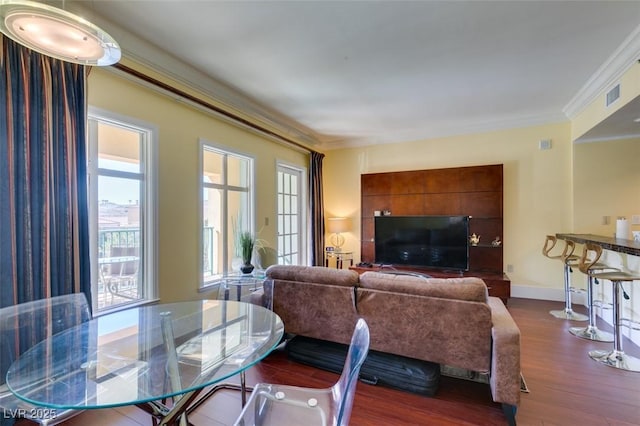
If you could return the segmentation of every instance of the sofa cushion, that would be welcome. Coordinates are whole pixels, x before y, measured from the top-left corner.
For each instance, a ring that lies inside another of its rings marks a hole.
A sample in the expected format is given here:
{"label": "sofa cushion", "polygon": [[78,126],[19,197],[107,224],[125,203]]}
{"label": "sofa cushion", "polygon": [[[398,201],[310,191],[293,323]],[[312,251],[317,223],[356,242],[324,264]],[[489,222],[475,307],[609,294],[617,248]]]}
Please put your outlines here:
{"label": "sofa cushion", "polygon": [[468,301],[483,302],[487,303],[488,293],[486,285],[482,279],[474,277],[448,278],[428,278],[403,274],[380,273],[378,272],[368,271],[360,276],[360,287],[370,289],[417,295]]}
{"label": "sofa cushion", "polygon": [[357,286],[359,277],[357,272],[350,270],[342,270],[316,266],[280,265],[272,265],[265,271],[268,278],[290,281],[305,282],[320,284],[327,284],[339,286]]}
{"label": "sofa cushion", "polygon": [[490,304],[447,298],[424,296],[400,292],[358,288],[357,294],[357,311],[368,323],[370,330],[371,349],[487,373],[491,365],[492,329]]}

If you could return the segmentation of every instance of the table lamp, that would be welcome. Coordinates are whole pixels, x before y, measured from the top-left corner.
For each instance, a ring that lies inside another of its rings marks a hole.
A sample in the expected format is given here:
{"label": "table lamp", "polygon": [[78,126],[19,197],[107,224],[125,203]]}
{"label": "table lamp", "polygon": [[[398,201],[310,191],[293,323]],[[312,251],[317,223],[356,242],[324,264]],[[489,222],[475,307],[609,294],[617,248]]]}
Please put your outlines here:
{"label": "table lamp", "polygon": [[327,228],[330,233],[332,233],[330,240],[336,251],[341,251],[341,248],[345,241],[344,237],[340,234],[343,232],[347,232],[350,227],[350,222],[348,218],[340,217],[327,219]]}

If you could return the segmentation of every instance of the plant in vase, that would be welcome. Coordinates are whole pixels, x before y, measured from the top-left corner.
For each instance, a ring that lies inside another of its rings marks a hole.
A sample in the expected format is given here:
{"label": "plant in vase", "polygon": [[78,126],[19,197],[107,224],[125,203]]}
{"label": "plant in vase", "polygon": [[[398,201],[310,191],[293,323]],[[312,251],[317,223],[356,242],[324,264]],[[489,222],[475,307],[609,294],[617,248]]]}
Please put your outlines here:
{"label": "plant in vase", "polygon": [[240,269],[243,274],[249,274],[253,271],[254,267],[251,263],[254,247],[256,243],[256,240],[252,233],[248,231],[244,231],[239,234],[238,242],[240,247],[241,255],[243,263]]}

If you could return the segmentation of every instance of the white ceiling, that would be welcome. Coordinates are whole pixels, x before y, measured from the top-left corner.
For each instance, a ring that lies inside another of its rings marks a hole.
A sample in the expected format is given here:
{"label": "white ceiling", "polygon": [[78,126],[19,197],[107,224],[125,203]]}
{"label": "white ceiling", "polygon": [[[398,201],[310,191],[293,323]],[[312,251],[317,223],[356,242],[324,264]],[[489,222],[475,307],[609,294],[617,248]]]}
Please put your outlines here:
{"label": "white ceiling", "polygon": [[[565,112],[584,91],[584,87],[622,44],[640,33],[640,2],[636,1],[286,1],[115,1],[81,2],[91,18],[117,37],[126,54],[155,63],[151,50],[142,48],[127,32],[154,45],[222,85],[198,84],[232,103],[230,93],[239,92],[249,110],[291,129],[322,148],[406,141],[567,120]],[[157,59],[157,64],[188,80],[186,74]]]}

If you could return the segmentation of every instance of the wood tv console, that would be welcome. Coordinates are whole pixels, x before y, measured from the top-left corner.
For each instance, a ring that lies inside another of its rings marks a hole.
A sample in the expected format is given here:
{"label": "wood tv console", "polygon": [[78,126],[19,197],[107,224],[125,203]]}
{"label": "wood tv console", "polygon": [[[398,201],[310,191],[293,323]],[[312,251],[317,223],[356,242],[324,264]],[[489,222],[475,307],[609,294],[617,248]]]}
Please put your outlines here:
{"label": "wood tv console", "polygon": [[401,266],[396,267],[373,265],[371,266],[353,266],[349,268],[361,274],[368,271],[383,272],[393,273],[394,271],[399,273],[408,272],[420,274],[425,274],[435,278],[477,277],[483,280],[487,286],[489,295],[500,298],[506,306],[510,295],[510,280],[508,276],[501,272],[484,272],[462,271],[448,271],[432,269],[416,268]]}

